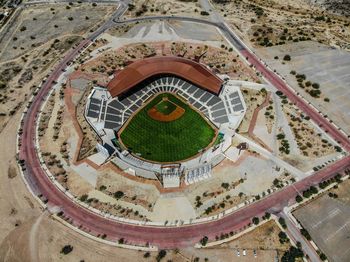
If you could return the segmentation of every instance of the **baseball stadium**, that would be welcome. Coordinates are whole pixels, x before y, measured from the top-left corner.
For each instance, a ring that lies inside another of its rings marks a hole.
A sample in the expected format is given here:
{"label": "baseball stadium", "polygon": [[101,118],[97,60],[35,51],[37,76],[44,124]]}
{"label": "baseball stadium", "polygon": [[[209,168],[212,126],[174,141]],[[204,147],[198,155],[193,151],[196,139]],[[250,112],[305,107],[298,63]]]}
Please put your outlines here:
{"label": "baseball stadium", "polygon": [[224,159],[223,152],[230,146],[236,129],[245,115],[246,107],[239,87],[230,83],[230,78],[225,75],[217,75],[207,66],[198,62],[180,57],[165,56],[146,58],[132,62],[120,71],[115,72],[107,87],[95,86],[89,96],[86,107],[85,117],[100,138],[103,143],[98,145],[98,149],[104,156],[103,162],[110,161],[129,174],[149,179],[158,179],[165,188],[178,187],[184,184],[191,184],[210,177],[212,168]]}

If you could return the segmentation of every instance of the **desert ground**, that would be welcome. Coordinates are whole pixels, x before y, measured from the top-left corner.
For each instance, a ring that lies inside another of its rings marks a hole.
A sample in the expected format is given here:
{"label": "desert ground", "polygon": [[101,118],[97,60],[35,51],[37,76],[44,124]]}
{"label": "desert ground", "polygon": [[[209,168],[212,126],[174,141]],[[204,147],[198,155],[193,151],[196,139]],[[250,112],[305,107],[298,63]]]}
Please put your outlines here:
{"label": "desert ground", "polygon": [[[336,143],[315,124],[307,119],[284,96],[279,94],[239,58],[236,52],[214,27],[189,22],[160,21],[130,24],[109,29],[80,56],[68,80],[57,84],[44,109],[40,123],[40,145],[46,163],[58,181],[76,197],[98,209],[133,219],[164,222],[175,217],[170,215],[175,206],[178,210],[177,219],[188,219],[213,215],[237,205],[288,182],[304,178],[310,171],[324,167],[341,156]],[[190,59],[205,52],[201,60],[219,73],[226,74],[238,81],[252,81],[262,86],[242,86],[244,98],[249,109],[240,127],[226,159],[214,169],[211,178],[175,192],[162,192],[159,184],[132,177],[113,165],[98,168],[91,164],[98,139],[82,115],[85,101],[93,85],[107,83],[113,70],[124,67],[126,62],[150,55],[184,55]],[[0,159],[0,231],[0,258],[4,261],[145,261],[156,260],[158,252],[150,253],[119,248],[97,242],[81,235],[52,218],[47,210],[42,210],[25,185],[18,169],[15,150],[17,128],[30,96],[66,52],[99,26],[116,10],[116,4],[66,3],[33,6],[18,10],[0,32],[0,143],[3,148]],[[348,100],[350,33],[348,10],[331,4],[329,0],[313,1],[242,0],[213,5],[239,35],[257,54],[290,83],[292,87],[337,124],[346,132],[350,132],[350,110]],[[338,195],[337,199],[326,194],[293,213],[309,231],[318,246],[336,261],[346,261],[348,254],[346,232],[349,214],[349,181],[330,191]],[[164,261],[253,261],[253,250],[257,251],[258,261],[272,261],[281,257],[291,245],[279,243],[280,228],[271,221],[237,239],[212,248],[168,250]],[[199,2],[195,1],[136,0],[130,6],[124,18],[159,15],[180,15],[208,19]],[[238,155],[235,146],[249,139],[249,149]],[[72,245],[73,251],[65,256],[61,251],[65,245]],[[122,199],[116,199],[112,194],[122,190],[124,194]],[[341,244],[345,251],[340,255],[333,252]],[[247,256],[242,256],[242,249],[247,249]],[[241,250],[241,257],[237,257],[237,250]],[[330,226],[322,227],[326,221]],[[316,96],[312,91],[319,90]]]}
{"label": "desert ground", "polygon": [[10,117],[20,110],[29,98],[34,89],[39,86],[42,81],[67,50],[75,44],[81,41],[92,28],[97,26],[105,20],[115,10],[116,6],[106,5],[101,5],[93,6],[90,4],[85,4],[67,5],[69,9],[64,5],[59,5],[51,4],[28,7],[23,10],[18,10],[18,18],[8,22],[0,32],[0,83],[1,87],[0,100],[0,130],[5,126]]}

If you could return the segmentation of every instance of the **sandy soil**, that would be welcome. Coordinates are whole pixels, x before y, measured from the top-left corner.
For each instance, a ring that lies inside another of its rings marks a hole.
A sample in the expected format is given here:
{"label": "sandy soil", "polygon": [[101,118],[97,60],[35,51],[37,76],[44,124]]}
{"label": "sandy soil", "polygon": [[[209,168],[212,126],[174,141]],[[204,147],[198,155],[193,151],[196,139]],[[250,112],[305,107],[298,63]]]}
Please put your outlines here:
{"label": "sandy soil", "polygon": [[296,107],[288,105],[284,105],[283,108],[293,132],[295,138],[299,148],[304,156],[311,158],[316,158],[325,156],[336,152],[336,151],[333,145],[329,140],[316,130],[311,122],[301,117],[302,114]]}
{"label": "sandy soil", "polygon": [[[20,226],[13,230],[2,242],[0,246],[0,254],[4,262],[30,261],[29,258],[38,258],[34,261],[111,261],[153,261],[157,255],[157,252],[150,252],[150,258],[144,258],[145,252],[122,249],[102,244],[84,237],[73,231],[69,230],[63,225],[50,219],[46,213],[40,217],[39,215],[28,220]],[[279,230],[277,226],[270,222],[233,241],[214,248],[202,249],[197,249],[191,248],[171,251],[167,249],[167,254],[164,261],[187,262],[193,261],[192,258],[199,257],[201,262],[206,258],[210,261],[251,261],[253,259],[253,249],[256,250],[259,261],[264,262],[270,262],[276,255],[279,256],[288,248],[288,245],[279,245],[277,233],[278,235]],[[60,253],[64,245],[73,245],[73,251],[66,255]],[[236,249],[240,249],[242,254],[243,248],[247,250],[247,257],[236,257]],[[35,242],[34,245],[30,245],[29,239]]]}
{"label": "sandy soil", "polygon": [[200,14],[202,10],[198,2],[196,1],[185,1],[175,0],[170,2],[165,0],[137,0],[132,2],[133,6],[129,6],[129,9],[125,15],[127,17],[151,16],[158,15],[167,15],[190,16],[195,16],[205,18],[207,17]]}
{"label": "sandy soil", "polygon": [[98,5],[94,7],[90,4],[76,4],[67,9],[65,5],[57,4],[59,5],[52,4],[48,5],[38,5],[24,9],[18,18],[4,37],[0,44],[1,55],[0,58],[3,60],[13,59],[30,51],[34,48],[42,47],[45,43],[65,35],[76,36],[85,35],[91,29],[96,29],[103,20],[108,17],[115,10],[116,6],[110,5]]}
{"label": "sandy soil", "polygon": [[350,179],[347,179],[342,183],[338,185],[338,188],[331,189],[330,192],[334,193],[338,195],[338,200],[342,202],[346,205],[349,206],[350,204],[350,191],[348,190],[350,185]]}
{"label": "sandy soil", "polygon": [[227,74],[234,79],[252,81],[257,81],[258,79],[254,71],[237,58],[237,54],[226,46],[219,48],[213,46],[209,46],[204,44],[183,42],[170,42],[156,42],[130,44],[114,50],[107,50],[103,52],[96,58],[85,63],[80,70],[86,73],[95,73],[95,72],[111,74],[115,70],[121,69],[127,64],[135,60],[151,56],[170,55],[184,55],[184,57],[191,59],[202,56],[201,62],[208,65],[210,67],[216,72],[224,74]]}
{"label": "sandy soil", "polygon": [[[101,23],[116,7],[100,5],[96,6],[82,4],[74,6],[67,10],[64,5],[58,5],[38,6],[26,8],[18,17],[13,23],[8,24],[0,34],[0,84],[5,86],[1,88],[0,99],[0,132],[10,118],[25,102],[36,87],[37,87],[48,72],[67,50],[74,44],[80,41],[91,28]],[[68,17],[72,17],[75,24],[68,20]],[[89,19],[85,19],[88,15]]]}
{"label": "sandy soil", "polygon": [[[184,192],[191,201],[198,215],[206,216],[215,214],[245,201],[245,200],[263,192],[270,188],[274,179],[281,175],[275,169],[275,165],[272,161],[254,156],[254,155],[245,151],[237,162],[233,162],[227,159],[223,161],[213,169],[211,178],[193,184],[184,190]],[[196,204],[199,202],[203,203],[200,205]],[[205,212],[210,207],[210,211]]]}
{"label": "sandy soil", "polygon": [[258,249],[262,250],[277,249],[281,251],[284,251],[289,248],[290,245],[286,244],[281,244],[279,241],[278,233],[281,231],[274,221],[269,221],[250,232],[237,239],[227,243],[220,245],[223,247],[239,248],[252,249]]}
{"label": "sandy soil", "polygon": [[264,101],[266,96],[266,93],[254,89],[242,88],[242,94],[247,107],[247,110],[245,115],[244,116],[243,120],[238,128],[238,132],[241,133],[247,133],[250,125],[253,114],[256,108],[260,106]]}
{"label": "sandy soil", "polygon": [[311,1],[305,0],[291,1],[293,0],[284,1],[272,0],[268,1],[262,0],[244,0],[242,1],[233,1],[223,4],[215,4],[216,9],[220,11],[225,18],[234,28],[238,29],[245,40],[255,47],[279,45],[307,40],[311,40],[350,50],[350,34],[349,17],[328,13],[323,10],[320,6],[314,4],[310,4]]}
{"label": "sandy soil", "polygon": [[[326,45],[317,43],[310,41],[296,43],[266,48],[262,48],[256,49],[259,55],[269,66],[277,71],[292,87],[309,101],[317,108],[331,119],[346,132],[350,133],[350,108],[347,98],[350,93],[347,87],[350,77],[350,53],[346,51],[333,48]],[[319,90],[321,93],[318,98],[310,95],[307,90],[314,89],[306,86],[308,82],[319,84]],[[296,75],[290,74],[294,70],[296,74],[305,75],[306,79],[302,84],[297,81]],[[282,58],[286,54],[291,55],[291,61],[285,63]],[[280,59],[274,59],[277,55]]]}

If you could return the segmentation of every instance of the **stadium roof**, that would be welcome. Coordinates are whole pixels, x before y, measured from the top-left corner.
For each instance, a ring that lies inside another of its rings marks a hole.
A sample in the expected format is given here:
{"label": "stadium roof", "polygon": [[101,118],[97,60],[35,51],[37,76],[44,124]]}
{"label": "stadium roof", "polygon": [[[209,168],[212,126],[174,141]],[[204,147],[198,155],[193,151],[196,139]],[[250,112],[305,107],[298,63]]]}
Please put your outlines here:
{"label": "stadium roof", "polygon": [[113,79],[109,82],[107,87],[113,98],[114,97],[126,92],[138,84],[150,77],[155,75],[166,74],[171,74],[187,80],[194,84],[215,94],[219,94],[223,81],[206,67],[194,61],[179,57],[170,56],[166,57],[155,57],[138,60],[127,66],[121,71],[117,73]]}

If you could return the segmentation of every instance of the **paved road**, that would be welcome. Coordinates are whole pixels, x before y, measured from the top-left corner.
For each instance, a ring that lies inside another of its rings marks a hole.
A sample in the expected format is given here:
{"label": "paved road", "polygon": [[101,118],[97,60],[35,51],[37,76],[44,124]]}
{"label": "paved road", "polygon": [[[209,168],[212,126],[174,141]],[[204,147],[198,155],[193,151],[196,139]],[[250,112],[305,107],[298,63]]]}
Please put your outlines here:
{"label": "paved road", "polygon": [[205,24],[211,25],[219,28],[228,40],[229,41],[239,50],[243,50],[245,46],[241,44],[243,43],[237,39],[235,35],[234,37],[231,32],[226,29],[228,28],[226,24],[222,22],[217,22],[209,20],[199,18],[183,16],[173,16],[165,15],[163,16],[150,16],[134,18],[126,20],[119,19],[115,19],[114,22],[117,24],[123,24],[139,22],[145,21],[160,20],[175,20],[191,22]]}
{"label": "paved road", "polygon": [[[64,4],[68,4],[71,2],[78,4],[74,1],[70,0],[31,0],[24,2],[21,4],[24,6],[29,6],[45,4],[58,4],[62,3]],[[121,1],[119,0],[95,0],[97,1],[91,0],[80,0],[80,2],[84,3],[88,3],[107,4],[115,4]]]}
{"label": "paved road", "polygon": [[222,30],[228,38],[228,39],[248,61],[251,64],[263,75],[266,80],[283,93],[304,112],[309,115],[312,120],[326,131],[332,137],[337,141],[348,151],[350,151],[350,141],[346,135],[339,131],[337,127],[336,127],[326,119],[307,102],[302,98],[296,94],[296,92],[283,81],[277,74],[272,71],[253,53],[233,31],[226,23],[221,15],[213,9],[211,5],[209,0],[200,0],[200,3],[203,9],[210,13],[210,18],[212,22],[217,24]]}
{"label": "paved road", "polygon": [[285,221],[287,226],[287,230],[286,231],[289,237],[295,242],[300,242],[302,246],[302,250],[303,250],[305,254],[307,254],[310,261],[313,262],[321,262],[321,260],[319,256],[313,246],[304,238],[295,224],[285,212],[284,211],[280,213],[279,212],[278,216],[284,218]]}
{"label": "paved road", "polygon": [[[237,230],[248,224],[253,216],[258,216],[263,214],[267,211],[280,212],[285,206],[294,201],[297,191],[302,191],[309,187],[331,177],[337,172],[341,171],[348,167],[350,162],[350,156],[346,157],[311,176],[279,191],[263,199],[222,218],[216,221],[188,226],[167,228],[162,227],[139,226],[126,224],[107,219],[84,208],[72,202],[64,193],[60,191],[54,186],[41,168],[35,149],[34,136],[35,138],[35,125],[37,114],[44,99],[68,62],[72,60],[76,55],[100,33],[113,23],[109,20],[100,29],[85,40],[77,47],[68,54],[55,69],[43,85],[33,102],[24,119],[22,141],[22,145],[20,151],[20,158],[25,160],[26,169],[25,176],[34,191],[44,199],[48,201],[48,206],[58,206],[63,210],[65,215],[74,225],[83,227],[81,228],[94,235],[101,234],[107,234],[107,239],[116,240],[123,238],[130,242],[137,244],[142,244],[149,243],[164,248],[184,247],[192,245],[205,235],[212,239],[219,234]],[[285,87],[281,84],[271,75],[270,77],[279,88],[284,90]],[[329,133],[338,140],[341,137],[336,129]],[[119,15],[124,12],[125,8],[121,7],[118,12]],[[319,121],[325,125],[326,120],[320,117]],[[254,62],[253,56],[246,53],[247,56]],[[302,107],[306,111],[310,111],[310,107]],[[266,69],[260,68],[267,74]],[[291,93],[285,92],[288,97]],[[255,62],[258,68],[259,63]],[[344,140],[344,144],[348,143]]]}
{"label": "paved road", "polygon": [[92,41],[102,33],[109,28],[115,26],[115,21],[116,21],[127,11],[128,7],[127,2],[128,4],[129,0],[124,0],[126,1],[121,1],[120,0],[118,9],[114,12],[110,19],[106,21],[103,25],[89,36],[89,39]]}

